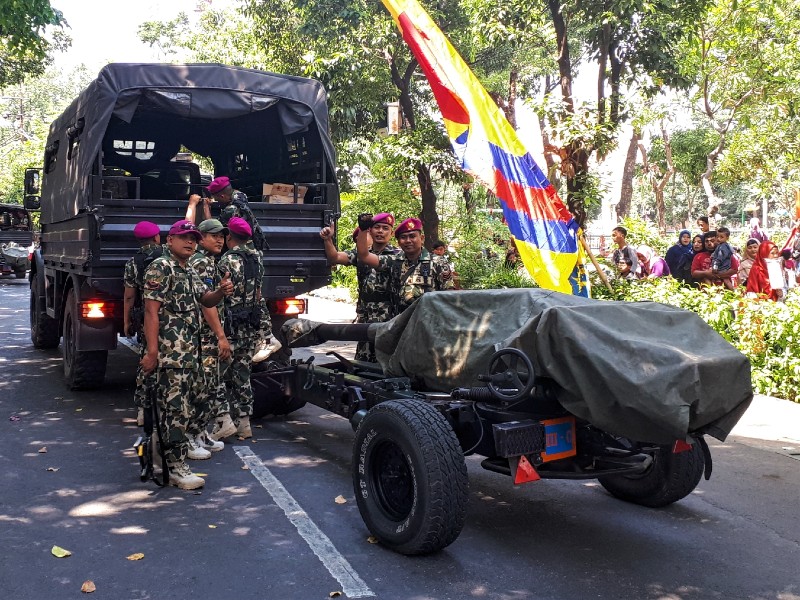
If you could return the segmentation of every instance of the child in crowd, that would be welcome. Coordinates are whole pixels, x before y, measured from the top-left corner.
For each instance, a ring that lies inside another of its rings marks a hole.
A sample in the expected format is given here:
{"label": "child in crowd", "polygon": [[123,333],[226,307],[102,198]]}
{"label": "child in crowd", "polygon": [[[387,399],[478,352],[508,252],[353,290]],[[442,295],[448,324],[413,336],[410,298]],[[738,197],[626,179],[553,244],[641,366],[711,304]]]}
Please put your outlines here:
{"label": "child in crowd", "polygon": [[[728,241],[730,234],[729,228],[722,226],[717,229],[717,244],[712,254],[712,270],[715,274],[727,271],[731,269],[733,250]],[[730,290],[734,290],[734,285],[730,276],[722,280],[725,287]]]}

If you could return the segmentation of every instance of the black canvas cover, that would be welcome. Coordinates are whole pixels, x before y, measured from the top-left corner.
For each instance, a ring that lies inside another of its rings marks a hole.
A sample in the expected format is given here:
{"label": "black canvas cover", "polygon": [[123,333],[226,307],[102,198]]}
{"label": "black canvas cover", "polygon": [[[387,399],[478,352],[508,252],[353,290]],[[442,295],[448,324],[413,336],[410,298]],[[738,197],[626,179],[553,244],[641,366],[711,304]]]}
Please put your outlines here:
{"label": "black canvas cover", "polygon": [[81,93],[51,126],[48,146],[54,149],[53,142],[59,140],[57,151],[60,161],[69,153],[69,170],[52,174],[46,189],[50,197],[42,199],[42,221],[48,223],[62,221],[79,213],[90,204],[92,166],[102,146],[105,133],[113,116],[124,122],[130,122],[140,104],[178,118],[198,119],[193,138],[182,142],[193,151],[206,156],[212,155],[222,136],[224,127],[211,131],[211,127],[223,120],[269,110],[277,110],[281,133],[286,135],[298,132],[310,127],[318,129],[328,165],[335,165],[335,155],[328,133],[329,126],[325,90],[321,83],[310,79],[216,64],[136,64],[112,63],[103,68],[96,79]]}
{"label": "black canvas cover", "polygon": [[531,360],[537,375],[550,378],[557,384],[559,402],[571,413],[610,433],[639,441],[668,444],[694,433],[707,433],[723,441],[753,399],[749,360],[694,313],[655,302],[615,302],[587,299],[539,289],[431,292],[423,296],[405,312],[389,322],[375,325],[377,356],[387,376],[406,376],[418,382],[422,390],[448,392],[457,387],[482,386],[477,374],[486,373],[490,358],[496,350],[510,346],[524,351]]}

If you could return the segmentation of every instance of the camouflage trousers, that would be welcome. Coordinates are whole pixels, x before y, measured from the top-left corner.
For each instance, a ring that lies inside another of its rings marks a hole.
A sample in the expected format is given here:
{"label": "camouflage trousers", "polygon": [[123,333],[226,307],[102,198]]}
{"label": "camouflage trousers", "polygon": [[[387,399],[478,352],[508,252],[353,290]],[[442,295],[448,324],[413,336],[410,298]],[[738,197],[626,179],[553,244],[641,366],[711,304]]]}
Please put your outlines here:
{"label": "camouflage trousers", "polygon": [[195,421],[196,402],[200,392],[201,380],[201,375],[199,371],[188,369],[171,369],[167,368],[158,370],[156,374],[157,382],[157,399],[160,412],[161,427],[167,444],[166,453],[169,461],[183,461],[187,458],[188,446],[188,440],[187,436],[191,422]]}
{"label": "camouflage trousers", "polygon": [[200,395],[197,405],[197,412],[198,426],[203,430],[209,422],[226,413],[230,413],[230,403],[228,399],[224,378],[225,372],[230,364],[230,361],[221,361],[218,356],[218,348],[216,337],[212,338],[203,338],[202,343],[202,357],[203,379]]}
{"label": "camouflage trousers", "polygon": [[250,379],[252,364],[252,359],[259,336],[237,338],[231,339],[232,351],[232,360],[224,374],[224,378],[227,395],[230,405],[230,414],[233,419],[252,415],[254,399]]}
{"label": "camouflage trousers", "polygon": [[[391,304],[388,302],[368,302],[362,304],[357,312],[355,323],[364,323],[387,322],[391,317]],[[370,342],[361,341],[357,343],[354,359],[359,361],[363,361],[377,363],[374,344]]]}
{"label": "camouflage trousers", "polygon": [[272,329],[271,318],[265,298],[261,298],[259,302],[261,309],[261,315],[259,333],[259,341],[268,341],[272,336]]}

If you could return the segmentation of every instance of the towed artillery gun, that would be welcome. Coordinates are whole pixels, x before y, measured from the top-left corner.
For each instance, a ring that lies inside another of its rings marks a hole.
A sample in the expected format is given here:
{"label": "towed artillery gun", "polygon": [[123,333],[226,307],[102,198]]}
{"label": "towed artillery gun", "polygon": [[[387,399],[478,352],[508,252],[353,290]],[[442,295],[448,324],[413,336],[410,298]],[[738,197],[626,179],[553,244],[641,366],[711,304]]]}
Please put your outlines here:
{"label": "towed artillery gun", "polygon": [[426,293],[408,310],[388,323],[343,325],[297,320],[286,322],[282,332],[293,347],[345,340],[374,342],[380,364],[352,361],[336,354],[326,361],[311,359],[253,373],[252,380],[256,400],[269,405],[269,413],[285,414],[310,403],[349,419],[354,429],[352,478],[359,510],[370,532],[385,545],[402,554],[426,554],[446,547],[458,537],[464,524],[468,494],[467,455],[483,456],[482,468],[510,476],[515,484],[544,479],[595,479],[616,498],[650,507],[664,507],[687,496],[713,468],[705,434],[724,440],[752,400],[749,361],[693,313],[657,303],[603,302],[534,289]]}

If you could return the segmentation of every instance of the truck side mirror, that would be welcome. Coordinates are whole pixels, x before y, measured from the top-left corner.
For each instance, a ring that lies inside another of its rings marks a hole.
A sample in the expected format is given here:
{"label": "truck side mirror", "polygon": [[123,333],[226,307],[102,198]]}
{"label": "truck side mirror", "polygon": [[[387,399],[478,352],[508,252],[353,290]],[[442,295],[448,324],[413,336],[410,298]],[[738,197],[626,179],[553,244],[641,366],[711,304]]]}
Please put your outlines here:
{"label": "truck side mirror", "polygon": [[24,188],[25,192],[23,204],[27,210],[39,210],[41,206],[40,188],[41,176],[41,170],[37,168],[30,168],[25,170]]}

